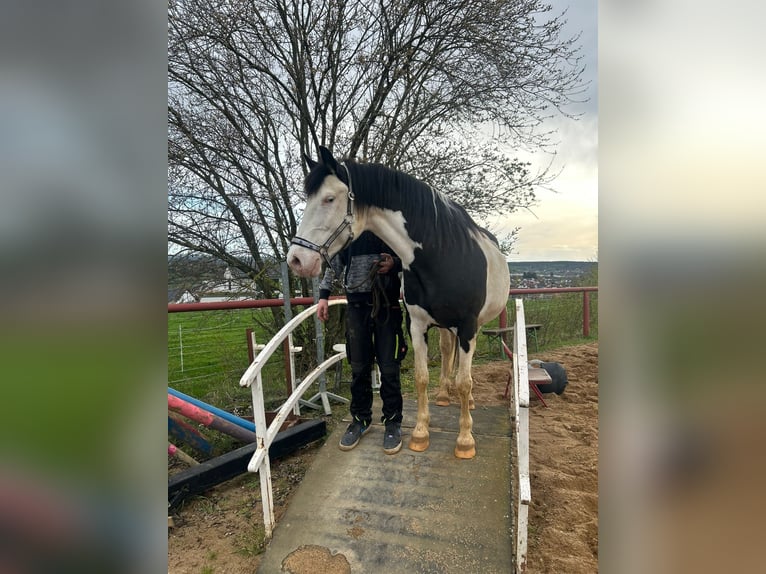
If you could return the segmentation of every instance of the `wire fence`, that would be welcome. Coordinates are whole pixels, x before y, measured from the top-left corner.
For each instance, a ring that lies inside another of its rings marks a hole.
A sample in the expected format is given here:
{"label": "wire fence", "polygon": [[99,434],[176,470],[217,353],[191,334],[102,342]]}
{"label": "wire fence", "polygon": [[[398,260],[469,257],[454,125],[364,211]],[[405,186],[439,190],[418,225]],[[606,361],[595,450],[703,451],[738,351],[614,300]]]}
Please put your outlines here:
{"label": "wire fence", "polygon": [[[252,415],[250,389],[239,387],[239,380],[249,364],[247,330],[252,328],[259,343],[267,343],[278,330],[278,326],[266,327],[274,322],[271,308],[238,308],[172,313],[168,314],[168,386],[240,416]],[[513,325],[513,298],[523,298],[527,324],[541,325],[530,345],[531,352],[583,341],[584,289],[591,289],[587,292],[589,317],[587,322],[589,339],[598,339],[598,298],[596,288],[584,288],[577,291],[547,290],[513,290],[508,303],[508,324]],[[264,394],[269,409],[276,409],[289,395],[283,349],[279,349],[263,370]],[[498,360],[498,348],[491,338],[478,334],[475,361]],[[429,363],[433,368],[439,361],[438,335],[434,333],[429,338]],[[300,356],[310,364],[316,356],[315,338],[309,335]],[[402,365],[402,383],[406,386],[412,374],[412,355],[410,351]],[[345,382],[350,381],[350,370],[344,360],[341,379]],[[497,326],[499,321],[495,320],[484,327]],[[298,379],[306,373],[297,369]],[[438,378],[438,369],[431,374]]]}
{"label": "wire fence", "polygon": [[[169,314],[168,325],[168,386],[236,414],[241,415],[251,410],[251,398],[249,389],[239,388],[238,381],[249,364],[247,333],[249,328],[256,332],[257,343],[267,343],[273,334],[264,328],[263,324],[270,317],[270,311],[263,309],[233,309]],[[283,358],[280,350],[264,371],[264,383],[267,396],[275,400],[285,392]]]}
{"label": "wire fence", "polygon": [[[598,291],[570,291],[566,292],[549,292],[515,295],[511,298],[521,297],[524,302],[525,315],[527,324],[537,324],[541,325],[536,334],[538,347],[543,348],[560,346],[576,340],[587,338],[598,339]],[[587,306],[583,300],[587,298]],[[588,316],[584,317],[586,310]]]}

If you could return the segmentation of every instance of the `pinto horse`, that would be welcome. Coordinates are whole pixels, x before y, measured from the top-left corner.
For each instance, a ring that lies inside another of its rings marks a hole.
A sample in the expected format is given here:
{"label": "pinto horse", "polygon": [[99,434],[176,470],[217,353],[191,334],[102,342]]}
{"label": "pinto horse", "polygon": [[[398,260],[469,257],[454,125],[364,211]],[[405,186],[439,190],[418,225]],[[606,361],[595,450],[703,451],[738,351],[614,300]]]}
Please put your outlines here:
{"label": "pinto horse", "polygon": [[371,231],[389,245],[402,261],[403,296],[410,319],[410,334],[413,346],[418,406],[416,425],[410,436],[409,449],[423,452],[429,445],[427,330],[434,325],[440,329],[440,348],[442,355],[440,386],[436,396],[436,405],[449,405],[450,380],[456,355],[458,360],[455,380],[461,407],[455,457],[471,459],[476,454],[470,410],[473,406],[471,366],[479,328],[505,309],[510,285],[507,263],[494,237],[475,223],[463,208],[414,177],[378,164],[362,164],[349,160],[338,162],[326,148],[320,147],[320,161],[305,157],[310,170],[304,182],[307,201],[302,220],[287,255],[288,264],[298,276],[317,277],[323,265],[365,230]]}

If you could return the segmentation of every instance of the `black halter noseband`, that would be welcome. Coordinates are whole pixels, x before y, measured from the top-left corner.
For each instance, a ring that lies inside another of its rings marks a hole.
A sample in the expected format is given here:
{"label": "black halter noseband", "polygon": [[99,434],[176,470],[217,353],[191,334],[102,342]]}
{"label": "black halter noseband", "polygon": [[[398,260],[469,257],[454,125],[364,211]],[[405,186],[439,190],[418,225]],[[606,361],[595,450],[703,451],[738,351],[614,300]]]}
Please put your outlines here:
{"label": "black halter noseband", "polygon": [[[354,194],[352,189],[351,176],[345,162],[341,163],[346,171],[348,182],[348,191],[347,212],[340,224],[325,242],[321,245],[312,242],[297,236],[291,240],[291,244],[298,245],[319,253],[329,267],[330,261],[328,254],[328,249],[336,239],[346,228],[351,226],[354,222],[353,209]],[[341,250],[345,249],[354,239],[353,231],[349,229],[349,235]]]}

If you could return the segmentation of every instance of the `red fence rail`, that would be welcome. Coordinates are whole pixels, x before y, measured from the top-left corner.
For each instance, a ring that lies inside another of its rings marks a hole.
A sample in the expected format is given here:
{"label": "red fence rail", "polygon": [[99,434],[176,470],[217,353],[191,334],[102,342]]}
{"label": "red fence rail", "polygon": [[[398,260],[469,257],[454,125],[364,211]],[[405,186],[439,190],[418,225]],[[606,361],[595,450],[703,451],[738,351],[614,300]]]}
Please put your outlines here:
{"label": "red fence rail", "polygon": [[[239,312],[269,308],[284,308],[285,299],[270,299],[168,304],[168,313],[187,314],[204,310],[183,326],[185,339],[181,334],[181,325],[175,322],[183,317],[175,315],[172,332],[169,327],[168,342],[168,381],[181,391],[212,401],[240,403],[235,390],[218,395],[206,389],[220,387],[220,383],[236,379],[246,365],[252,363],[254,355],[243,351],[244,336],[250,344],[253,339],[245,331],[253,325],[247,320],[229,319],[216,331],[219,335],[208,337],[207,332],[215,330],[218,319],[212,316],[209,322],[201,317],[209,314]],[[557,288],[515,289],[509,290],[509,299],[520,298],[525,299],[525,312],[544,326],[537,335],[542,346],[579,337],[590,338],[598,327],[596,323],[598,310],[597,287],[561,287]],[[269,375],[270,392],[281,395],[285,387],[279,365],[275,365]],[[314,304],[314,297],[292,297],[289,301],[296,310]],[[504,313],[494,325],[507,326],[513,316],[509,310],[507,318]],[[482,338],[480,346],[483,350],[489,349],[489,343]],[[508,307],[513,310],[513,302]]]}
{"label": "red fence rail", "polygon": [[[280,307],[284,306],[284,299],[253,299],[248,300],[190,303],[168,303],[168,313],[216,310]],[[542,294],[548,294],[582,292],[584,295],[588,293],[598,291],[598,287],[562,287],[554,288],[509,289],[509,297]],[[290,305],[312,305],[315,300],[311,297],[297,297],[290,299]],[[331,299],[342,298],[334,295]]]}
{"label": "red fence rail", "polygon": [[512,289],[508,292],[510,297],[538,294],[577,293],[582,291],[583,297],[583,337],[590,337],[590,293],[599,291],[597,286],[588,286],[586,287],[571,287],[549,288],[527,289]]}
{"label": "red fence rail", "polygon": [[[168,312],[171,313],[216,310],[280,307],[284,306],[284,299],[256,299],[252,300],[230,301],[213,302],[168,304]],[[532,295],[558,294],[565,293],[583,293],[582,333],[585,338],[590,337],[590,293],[599,291],[597,286],[585,286],[581,287],[561,287],[547,288],[509,289],[509,297],[522,297]],[[290,299],[290,305],[313,305],[315,300],[311,297],[296,297]],[[499,322],[501,327],[507,326],[507,311],[501,314]]]}

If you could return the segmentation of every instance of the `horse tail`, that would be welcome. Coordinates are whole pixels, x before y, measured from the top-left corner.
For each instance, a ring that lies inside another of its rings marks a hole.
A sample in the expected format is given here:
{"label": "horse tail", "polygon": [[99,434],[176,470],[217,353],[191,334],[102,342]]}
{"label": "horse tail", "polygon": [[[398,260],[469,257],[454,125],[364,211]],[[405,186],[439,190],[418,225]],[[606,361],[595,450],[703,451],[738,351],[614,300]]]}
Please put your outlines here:
{"label": "horse tail", "polygon": [[460,343],[457,335],[454,335],[455,343],[453,347],[453,354],[452,367],[450,375],[454,375],[457,371],[459,360],[459,349]]}

